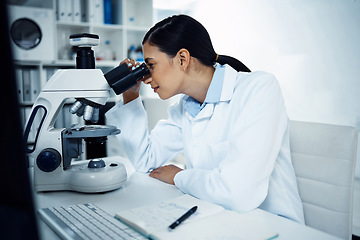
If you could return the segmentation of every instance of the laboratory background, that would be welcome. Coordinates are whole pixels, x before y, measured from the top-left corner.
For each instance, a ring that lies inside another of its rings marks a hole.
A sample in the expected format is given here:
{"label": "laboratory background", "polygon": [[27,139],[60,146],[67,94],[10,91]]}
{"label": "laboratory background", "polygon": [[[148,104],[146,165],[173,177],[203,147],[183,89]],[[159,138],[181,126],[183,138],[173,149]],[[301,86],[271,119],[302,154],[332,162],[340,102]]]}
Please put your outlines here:
{"label": "laboratory background", "polygon": [[[15,68],[22,118],[24,125],[30,113],[32,105],[48,79],[59,69],[75,68],[76,49],[69,44],[69,36],[74,33],[88,32],[100,35],[100,45],[94,48],[96,60],[96,67],[106,72],[115,67],[126,57],[142,61],[141,40],[148,29],[159,20],[174,14],[184,13],[190,15],[200,21],[208,31],[218,54],[233,56],[240,60],[253,71],[266,71],[274,74],[279,80],[290,120],[294,120],[350,126],[360,129],[360,0],[279,0],[275,1],[259,0],[122,0],[104,1],[100,0],[8,0],[10,24],[22,18],[31,16],[35,10],[41,20],[39,26],[30,26],[29,31],[38,31],[42,36],[42,42],[27,43],[34,51],[28,52],[14,42],[13,47]],[[148,112],[150,130],[159,120],[167,117],[167,107],[178,98],[162,101],[149,86],[143,85],[141,93],[145,107]],[[354,214],[354,233],[360,236],[360,165],[358,161],[355,169]],[[66,105],[56,122],[56,126],[67,127],[74,123],[81,123],[81,119],[67,113],[71,105]],[[109,138],[105,150],[109,156],[124,154],[114,138]],[[103,111],[107,110],[117,102],[121,96],[113,95]],[[34,141],[36,133],[35,129],[28,137]],[[360,158],[360,144],[358,144],[357,162]],[[184,161],[180,157],[175,162],[180,164]],[[13,29],[13,31],[22,31],[25,29]],[[100,117],[100,123],[105,120]]]}

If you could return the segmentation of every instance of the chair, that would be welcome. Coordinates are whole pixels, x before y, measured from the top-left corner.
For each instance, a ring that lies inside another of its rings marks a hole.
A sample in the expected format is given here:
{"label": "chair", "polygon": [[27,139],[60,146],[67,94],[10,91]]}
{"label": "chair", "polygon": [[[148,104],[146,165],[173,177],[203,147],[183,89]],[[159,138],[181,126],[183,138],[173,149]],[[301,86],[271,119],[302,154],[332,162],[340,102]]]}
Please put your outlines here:
{"label": "chair", "polygon": [[296,175],[300,196],[303,202],[305,221],[306,225],[339,237],[345,239],[351,239],[352,233],[352,223],[354,174],[357,146],[357,129],[351,127],[317,123],[294,121],[290,121],[290,141],[292,161]]}

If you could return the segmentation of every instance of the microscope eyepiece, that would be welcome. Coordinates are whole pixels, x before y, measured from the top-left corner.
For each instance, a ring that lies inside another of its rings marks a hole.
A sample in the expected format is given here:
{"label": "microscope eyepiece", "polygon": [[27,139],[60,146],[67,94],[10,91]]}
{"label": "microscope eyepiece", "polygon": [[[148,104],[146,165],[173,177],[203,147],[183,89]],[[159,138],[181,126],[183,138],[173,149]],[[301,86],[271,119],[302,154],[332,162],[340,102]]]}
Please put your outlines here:
{"label": "microscope eyepiece", "polygon": [[145,63],[143,63],[136,68],[132,71],[131,71],[126,63],[124,63],[113,69],[104,75],[105,78],[110,86],[114,91],[117,95],[119,95],[133,86],[136,85],[138,80],[151,73],[150,72]]}
{"label": "microscope eyepiece", "polygon": [[136,81],[149,74],[150,72],[145,63],[143,63],[140,65],[132,71],[132,75],[133,73],[135,80],[136,78]]}

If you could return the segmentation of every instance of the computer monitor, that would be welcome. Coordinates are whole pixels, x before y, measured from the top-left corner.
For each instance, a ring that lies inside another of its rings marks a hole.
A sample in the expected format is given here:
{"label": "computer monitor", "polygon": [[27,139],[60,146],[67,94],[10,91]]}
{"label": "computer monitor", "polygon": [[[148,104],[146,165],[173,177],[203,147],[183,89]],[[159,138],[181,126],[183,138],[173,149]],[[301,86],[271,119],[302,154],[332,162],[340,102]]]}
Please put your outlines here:
{"label": "computer monitor", "polygon": [[1,45],[0,68],[1,110],[2,112],[1,117],[0,134],[1,138],[0,145],[0,187],[0,239],[38,239],[39,235],[34,203],[28,169],[26,162],[25,147],[21,125],[20,117],[19,104],[16,91],[16,82],[9,36],[8,25],[8,21],[6,1],[0,1],[0,17]]}

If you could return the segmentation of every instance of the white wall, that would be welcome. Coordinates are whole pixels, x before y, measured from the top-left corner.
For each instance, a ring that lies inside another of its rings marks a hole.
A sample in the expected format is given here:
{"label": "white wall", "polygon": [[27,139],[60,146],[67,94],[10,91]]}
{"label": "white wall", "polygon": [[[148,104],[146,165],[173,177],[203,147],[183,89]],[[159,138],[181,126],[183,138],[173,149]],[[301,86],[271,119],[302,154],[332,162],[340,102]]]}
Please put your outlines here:
{"label": "white wall", "polygon": [[[274,1],[264,0],[199,0],[194,2],[197,6],[191,15],[197,19],[208,29],[216,51],[220,54],[230,55],[242,61],[252,70],[262,70],[270,72],[276,75],[281,85],[290,119],[354,126],[360,129],[360,0],[278,0]],[[358,162],[356,172],[357,177],[360,177],[360,144],[358,145]]]}

